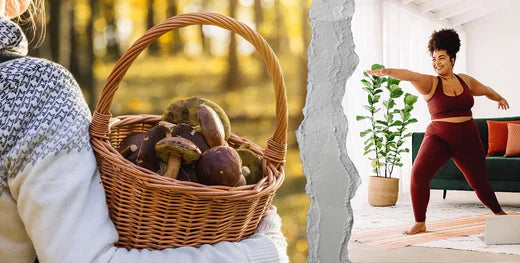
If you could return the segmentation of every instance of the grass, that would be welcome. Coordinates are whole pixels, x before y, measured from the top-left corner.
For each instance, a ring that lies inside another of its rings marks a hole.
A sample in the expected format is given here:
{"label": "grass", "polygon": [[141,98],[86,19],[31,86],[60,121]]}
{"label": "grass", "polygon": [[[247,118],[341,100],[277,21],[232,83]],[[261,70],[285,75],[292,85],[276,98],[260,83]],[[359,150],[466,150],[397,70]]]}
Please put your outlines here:
{"label": "grass", "polygon": [[[195,96],[209,99],[222,106],[231,119],[231,126],[234,133],[247,138],[263,147],[266,146],[267,139],[273,135],[275,120],[275,100],[271,79],[263,77],[262,68],[266,66],[253,57],[239,57],[240,67],[244,75],[239,89],[231,90],[222,87],[226,64],[225,58],[193,58],[182,56],[175,57],[140,57],[133,64],[127,73],[115,95],[111,111],[114,116],[126,114],[161,114],[171,101]],[[274,198],[274,202],[282,219],[282,231],[288,240],[288,252],[291,262],[306,262],[307,255],[306,226],[305,220],[310,201],[304,191],[305,182],[294,131],[299,124],[296,120],[301,118],[302,101],[301,96],[305,91],[299,85],[299,62],[294,56],[280,56],[280,62],[284,75],[287,92],[289,115],[290,120],[287,137],[288,147],[285,180]],[[96,71],[98,86],[102,87],[114,64],[97,64]]]}

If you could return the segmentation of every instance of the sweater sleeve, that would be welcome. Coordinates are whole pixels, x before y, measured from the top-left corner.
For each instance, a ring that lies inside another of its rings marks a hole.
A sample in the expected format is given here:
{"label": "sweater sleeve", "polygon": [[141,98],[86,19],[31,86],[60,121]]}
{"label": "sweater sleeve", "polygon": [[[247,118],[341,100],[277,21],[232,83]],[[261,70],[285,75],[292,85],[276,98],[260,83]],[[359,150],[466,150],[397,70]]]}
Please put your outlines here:
{"label": "sweater sleeve", "polygon": [[[9,191],[16,202],[16,207],[40,262],[123,262],[127,263],[138,262],[280,262],[279,249],[271,236],[284,236],[279,232],[258,232],[248,239],[238,242],[221,242],[214,245],[204,245],[198,248],[186,247],[156,251],[140,250],[127,250],[113,246],[118,238],[116,230],[109,217],[104,191],[88,136],[89,113],[78,86],[70,74],[60,67],[38,68],[40,71],[51,70],[46,74],[39,74],[38,80],[46,79],[53,84],[42,87],[27,100],[29,104],[23,109],[26,113],[19,116],[24,125],[13,124],[20,129],[9,141],[14,141],[8,149],[3,167],[8,173],[8,183]],[[62,71],[62,74],[55,74],[56,68]],[[46,99],[42,99],[42,94],[46,94]],[[36,100],[42,103],[30,103]],[[28,78],[36,79],[34,75]]]}

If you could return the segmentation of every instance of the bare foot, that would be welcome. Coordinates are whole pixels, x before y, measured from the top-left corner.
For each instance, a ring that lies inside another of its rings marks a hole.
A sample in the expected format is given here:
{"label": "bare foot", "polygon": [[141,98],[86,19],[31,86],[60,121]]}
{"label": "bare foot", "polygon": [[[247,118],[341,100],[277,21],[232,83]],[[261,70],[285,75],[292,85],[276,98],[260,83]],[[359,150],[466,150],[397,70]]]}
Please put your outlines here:
{"label": "bare foot", "polygon": [[497,215],[507,215],[502,209],[500,212],[494,214]]}
{"label": "bare foot", "polygon": [[404,234],[409,235],[413,235],[419,233],[424,232],[426,231],[426,227],[425,222],[416,222],[416,223],[409,231],[405,231]]}

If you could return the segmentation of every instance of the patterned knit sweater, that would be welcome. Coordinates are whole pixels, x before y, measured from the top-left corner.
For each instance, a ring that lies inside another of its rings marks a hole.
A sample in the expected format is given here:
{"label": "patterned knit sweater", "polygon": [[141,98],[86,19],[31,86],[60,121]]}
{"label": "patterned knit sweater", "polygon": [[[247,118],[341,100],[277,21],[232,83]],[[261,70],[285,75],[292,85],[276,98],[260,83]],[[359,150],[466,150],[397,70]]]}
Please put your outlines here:
{"label": "patterned knit sweater", "polygon": [[78,85],[70,73],[61,66],[46,60],[27,57],[27,41],[17,24],[0,17],[0,53],[21,57],[0,64],[0,262],[34,262],[37,255],[39,262],[63,263],[98,262],[276,262],[288,260],[285,251],[287,244],[280,230],[280,219],[275,210],[271,210],[261,222],[254,236],[240,242],[222,242],[215,245],[204,245],[199,248],[186,247],[157,251],[139,250],[129,250],[113,247],[118,238],[116,230],[109,217],[103,188],[92,149],[89,143],[88,128],[91,116]]}

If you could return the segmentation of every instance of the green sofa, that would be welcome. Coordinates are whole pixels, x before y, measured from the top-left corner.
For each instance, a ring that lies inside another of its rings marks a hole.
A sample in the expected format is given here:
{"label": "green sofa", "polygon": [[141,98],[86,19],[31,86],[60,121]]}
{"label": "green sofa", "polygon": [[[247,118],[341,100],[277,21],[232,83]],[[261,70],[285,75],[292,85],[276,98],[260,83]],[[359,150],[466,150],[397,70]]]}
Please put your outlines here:
{"label": "green sofa", "polygon": [[[520,157],[487,156],[486,159],[489,181],[496,192],[520,192]],[[473,191],[464,178],[462,174],[451,159],[442,167],[434,177],[430,183],[430,189],[436,189],[443,190],[443,198],[446,198],[447,190],[460,190]],[[508,118],[486,118],[476,119],[480,134],[486,153],[488,148],[488,129],[486,120],[504,121],[511,120],[520,120],[520,117],[512,117]],[[412,133],[412,162],[414,162],[421,144],[425,133]]]}

